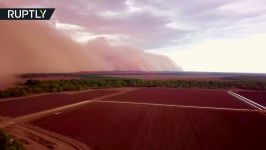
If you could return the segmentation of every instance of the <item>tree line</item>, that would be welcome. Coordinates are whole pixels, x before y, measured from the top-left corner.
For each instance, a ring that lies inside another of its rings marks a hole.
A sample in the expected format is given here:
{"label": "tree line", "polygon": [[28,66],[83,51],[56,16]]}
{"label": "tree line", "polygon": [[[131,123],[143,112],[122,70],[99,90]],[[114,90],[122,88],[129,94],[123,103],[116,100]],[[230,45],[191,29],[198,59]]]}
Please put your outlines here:
{"label": "tree line", "polygon": [[49,80],[45,81],[33,80],[28,80],[25,82],[20,84],[16,87],[7,89],[0,92],[0,98],[16,97],[20,96],[24,96],[32,94],[45,93],[55,92],[70,91],[76,91],[85,90],[93,88],[107,88],[130,87],[158,87],[181,88],[193,88],[216,89],[230,89],[235,88],[253,90],[259,90],[261,91],[266,90],[266,81],[247,80],[231,81],[217,80],[209,81],[187,80],[156,80],[134,79],[123,78],[109,77],[93,77],[85,79],[61,80]]}

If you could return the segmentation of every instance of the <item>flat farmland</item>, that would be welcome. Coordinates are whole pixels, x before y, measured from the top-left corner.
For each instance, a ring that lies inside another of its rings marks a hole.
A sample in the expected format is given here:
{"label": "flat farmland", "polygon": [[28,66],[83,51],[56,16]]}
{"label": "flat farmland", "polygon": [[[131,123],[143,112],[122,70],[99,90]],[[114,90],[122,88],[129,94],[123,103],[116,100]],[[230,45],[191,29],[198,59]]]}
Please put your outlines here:
{"label": "flat farmland", "polygon": [[266,107],[266,92],[264,91],[240,91],[236,92],[236,93],[241,95],[253,101]]}
{"label": "flat farmland", "polygon": [[129,102],[148,103],[169,104],[176,105],[197,106],[208,107],[231,108],[236,108],[253,109],[253,108],[244,103],[240,101],[236,98],[228,94],[227,91],[221,90],[216,90],[194,89],[185,89],[165,88],[144,88],[124,94],[104,99],[106,101],[118,101]]}
{"label": "flat farmland", "polygon": [[52,115],[36,120],[31,123],[42,128],[67,136],[84,143],[93,149],[98,150],[145,150],[149,149],[156,150],[171,150],[175,149],[190,150],[223,150],[227,149],[238,150],[249,150],[253,149],[260,150],[265,150],[266,144],[266,117],[257,112],[229,111],[219,110],[180,108],[143,105],[116,104],[101,102],[95,102],[78,107],[80,108],[65,111],[58,115]]}
{"label": "flat farmland", "polygon": [[72,94],[60,93],[50,94],[39,96],[21,98],[13,100],[1,101],[0,102],[0,115],[3,116],[15,117],[33,113],[62,106],[71,104],[84,101],[101,96],[103,96],[109,94],[115,93],[117,91],[109,90],[92,90],[94,91],[89,91],[80,93]]}

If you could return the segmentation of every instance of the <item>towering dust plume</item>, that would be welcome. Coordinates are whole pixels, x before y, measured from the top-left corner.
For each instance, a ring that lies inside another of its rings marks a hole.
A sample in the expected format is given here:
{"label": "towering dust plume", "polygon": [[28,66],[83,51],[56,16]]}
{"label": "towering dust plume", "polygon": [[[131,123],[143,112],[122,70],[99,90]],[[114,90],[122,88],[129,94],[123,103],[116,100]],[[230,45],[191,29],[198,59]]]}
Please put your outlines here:
{"label": "towering dust plume", "polygon": [[26,73],[35,73],[64,72],[87,71],[103,71],[123,70],[146,71],[153,71],[176,70],[180,69],[168,58],[164,56],[156,55],[144,52],[145,51],[124,46],[112,46],[103,38],[88,42],[85,46],[75,42],[70,38],[56,30],[54,27],[45,22],[19,21],[1,21],[0,24],[0,84],[9,79],[12,79],[11,75]]}

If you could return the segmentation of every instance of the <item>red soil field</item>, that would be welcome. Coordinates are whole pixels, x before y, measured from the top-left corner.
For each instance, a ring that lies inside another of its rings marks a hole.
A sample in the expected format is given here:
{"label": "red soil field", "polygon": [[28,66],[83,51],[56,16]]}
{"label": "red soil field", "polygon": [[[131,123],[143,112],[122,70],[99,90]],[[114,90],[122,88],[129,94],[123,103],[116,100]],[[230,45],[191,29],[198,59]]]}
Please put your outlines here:
{"label": "red soil field", "polygon": [[198,106],[209,107],[213,107],[234,108],[240,108],[253,109],[253,108],[244,103],[243,103],[234,97],[230,95],[225,91],[221,90],[215,90],[193,89],[185,89],[165,88],[145,88],[134,91],[125,94],[112,97],[111,97],[104,100],[115,101],[137,102],[150,103],[168,104],[179,105]]}
{"label": "red soil field", "polygon": [[140,105],[117,104],[105,103],[92,103],[73,110],[66,111],[58,115],[53,115],[31,122],[37,126],[73,138],[86,144],[94,150],[175,150],[179,149],[186,150],[248,150],[254,149],[259,150],[265,150],[266,144],[266,117],[256,112],[244,112],[197,109],[190,109],[167,107]]}
{"label": "red soil field", "polygon": [[71,94],[62,93],[50,94],[41,96],[27,97],[14,100],[4,101],[3,100],[2,103],[0,99],[0,113],[1,116],[5,116],[14,117],[28,114],[41,111],[58,107],[83,101],[97,97],[102,96],[116,92],[117,91],[105,90],[97,90],[93,91],[90,91],[81,93]]}
{"label": "red soil field", "polygon": [[266,92],[264,91],[237,91],[239,92],[235,92],[253,101],[266,107]]}

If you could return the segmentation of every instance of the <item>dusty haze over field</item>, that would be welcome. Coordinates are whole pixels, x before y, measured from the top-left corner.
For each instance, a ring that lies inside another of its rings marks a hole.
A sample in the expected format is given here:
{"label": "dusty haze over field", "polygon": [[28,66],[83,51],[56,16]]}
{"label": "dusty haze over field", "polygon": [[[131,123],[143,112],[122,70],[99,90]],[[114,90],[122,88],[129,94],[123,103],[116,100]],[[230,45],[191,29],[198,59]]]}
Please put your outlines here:
{"label": "dusty haze over field", "polygon": [[139,49],[132,48],[127,46],[111,46],[105,38],[98,38],[82,45],[74,41],[70,38],[56,30],[53,25],[46,22],[5,21],[1,21],[0,26],[0,31],[1,35],[0,40],[1,53],[0,58],[1,70],[0,74],[2,79],[9,76],[11,74],[16,74],[34,72],[72,72],[79,71],[126,70],[141,70],[145,71],[156,70],[160,71],[167,70],[180,70],[168,57],[147,53]]}
{"label": "dusty haze over field", "polygon": [[266,51],[266,11],[265,0],[163,0],[65,0],[0,0],[2,2],[15,7],[54,7],[56,10],[52,18],[58,29],[62,30],[74,40],[85,43],[99,37],[104,37],[112,44],[128,44],[152,53],[164,55],[169,57],[186,71],[238,72],[251,72],[266,73]]}

